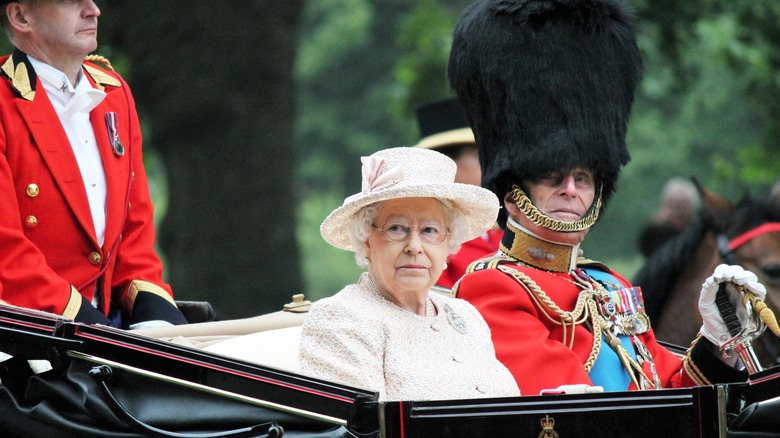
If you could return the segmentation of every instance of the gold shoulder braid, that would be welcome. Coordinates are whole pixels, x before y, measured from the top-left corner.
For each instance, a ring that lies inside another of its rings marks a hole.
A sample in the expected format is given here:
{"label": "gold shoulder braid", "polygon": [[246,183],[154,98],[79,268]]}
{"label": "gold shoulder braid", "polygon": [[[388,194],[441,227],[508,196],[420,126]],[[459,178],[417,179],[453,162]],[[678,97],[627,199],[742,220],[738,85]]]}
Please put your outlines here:
{"label": "gold shoulder braid", "polygon": [[96,63],[98,62],[104,64],[109,70],[113,72],[115,71],[112,65],[108,59],[100,55],[98,55],[92,54],[94,55],[89,55],[85,58],[85,62],[91,62]]}
{"label": "gold shoulder braid", "polygon": [[514,260],[508,257],[504,253],[499,253],[499,254],[474,261],[466,269],[465,273],[470,273],[481,270],[488,269],[495,269],[501,263],[505,263],[514,262]]}
{"label": "gold shoulder braid", "polygon": [[[98,89],[105,92],[105,86],[110,86],[120,88],[122,84],[116,77],[97,67],[89,64],[84,64],[84,68],[86,71],[92,78],[95,82]],[[85,58],[85,62],[89,62],[93,63],[98,62],[102,63],[106,68],[112,72],[114,72],[113,66],[111,64],[105,57],[98,55],[90,55]]]}
{"label": "gold shoulder braid", "polygon": [[[470,263],[466,269],[464,275],[477,271],[487,269],[496,269],[499,263],[509,263],[514,261],[502,253],[481,259],[476,260]],[[457,297],[459,287],[462,277],[454,284],[447,295],[451,297]],[[432,290],[436,289],[438,286],[434,286]]]}

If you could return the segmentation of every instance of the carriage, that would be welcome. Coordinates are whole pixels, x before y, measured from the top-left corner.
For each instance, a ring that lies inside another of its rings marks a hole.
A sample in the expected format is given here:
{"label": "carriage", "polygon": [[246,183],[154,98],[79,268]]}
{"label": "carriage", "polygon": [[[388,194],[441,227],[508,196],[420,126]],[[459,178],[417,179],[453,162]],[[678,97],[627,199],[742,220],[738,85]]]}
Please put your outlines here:
{"label": "carriage", "polygon": [[[780,436],[780,367],[757,372],[746,383],[663,390],[571,395],[560,394],[467,400],[380,402],[375,392],[311,378],[298,373],[291,358],[296,354],[295,335],[305,315],[305,306],[298,299],[284,310],[246,320],[211,322],[180,327],[175,334],[158,329],[145,333],[124,331],[102,326],[88,326],[47,314],[0,305],[0,350],[14,357],[0,364],[0,435],[26,437],[127,437],[150,436],[191,437],[423,437],[608,437],[617,436],[648,437],[745,437]],[[242,353],[242,360],[229,353],[230,340],[251,332],[255,354]],[[42,362],[49,365],[43,372],[31,371]]]}

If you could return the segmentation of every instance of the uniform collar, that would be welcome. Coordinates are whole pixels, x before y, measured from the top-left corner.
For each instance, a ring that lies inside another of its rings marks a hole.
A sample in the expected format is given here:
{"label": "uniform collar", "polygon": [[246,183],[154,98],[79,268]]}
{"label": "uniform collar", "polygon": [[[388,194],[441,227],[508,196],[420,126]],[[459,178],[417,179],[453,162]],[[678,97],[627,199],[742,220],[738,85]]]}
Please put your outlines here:
{"label": "uniform collar", "polygon": [[500,250],[507,255],[530,266],[549,271],[558,272],[570,272],[575,268],[580,246],[576,245],[568,245],[549,241],[541,238],[508,217],[500,247]]}
{"label": "uniform collar", "polygon": [[[28,59],[38,77],[44,82],[63,92],[69,91],[71,92],[75,92],[74,88],[70,83],[65,73],[50,65],[33,57],[28,55]],[[80,82],[83,74],[80,72],[78,76]]]}
{"label": "uniform collar", "polygon": [[36,91],[37,76],[35,71],[26,54],[16,49],[0,68],[4,75],[10,79],[12,87],[14,88],[21,98],[29,101],[33,101]]}
{"label": "uniform collar", "polygon": [[[3,74],[10,79],[12,86],[20,97],[29,101],[33,101],[36,92],[37,74],[30,61],[28,55],[16,48],[13,53],[7,59],[0,68]],[[121,83],[116,77],[89,63],[86,63],[82,72],[87,74],[98,90],[105,91],[106,86],[117,87],[122,87]]]}

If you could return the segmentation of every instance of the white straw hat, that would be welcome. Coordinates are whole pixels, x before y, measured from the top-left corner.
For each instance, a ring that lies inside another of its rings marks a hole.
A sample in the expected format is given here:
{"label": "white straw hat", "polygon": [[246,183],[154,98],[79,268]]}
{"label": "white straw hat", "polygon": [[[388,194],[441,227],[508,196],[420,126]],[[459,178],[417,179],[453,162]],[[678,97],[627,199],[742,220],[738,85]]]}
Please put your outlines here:
{"label": "white straw hat", "polygon": [[392,199],[428,197],[449,201],[454,209],[458,209],[462,212],[467,224],[467,232],[463,239],[467,241],[479,236],[494,225],[499,207],[498,199],[492,192],[475,185],[455,183],[456,165],[451,159],[434,150],[409,147],[399,147],[379,151],[368,157],[362,157],[362,191],[346,198],[341,206],[334,210],[321,224],[321,236],[329,243],[337,248],[354,251],[348,236],[347,229],[350,220],[362,208],[375,203]]}

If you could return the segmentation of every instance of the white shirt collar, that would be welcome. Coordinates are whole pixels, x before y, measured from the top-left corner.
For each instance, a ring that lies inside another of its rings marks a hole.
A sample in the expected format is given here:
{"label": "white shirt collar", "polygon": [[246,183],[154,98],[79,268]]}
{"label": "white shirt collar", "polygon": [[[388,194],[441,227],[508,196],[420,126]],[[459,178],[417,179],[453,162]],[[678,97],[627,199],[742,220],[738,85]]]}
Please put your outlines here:
{"label": "white shirt collar", "polygon": [[[34,69],[38,77],[40,77],[45,86],[47,85],[60,92],[75,92],[75,88],[71,84],[65,73],[48,64],[38,60],[33,57],[28,55],[28,58]],[[78,85],[82,82],[83,74],[80,70],[78,78]]]}

